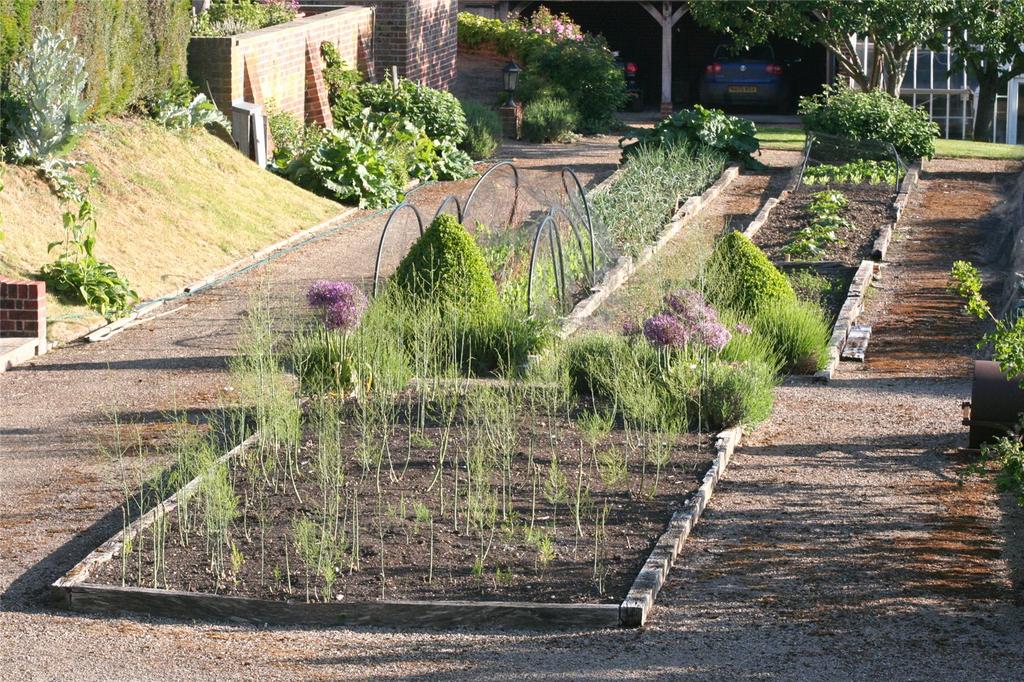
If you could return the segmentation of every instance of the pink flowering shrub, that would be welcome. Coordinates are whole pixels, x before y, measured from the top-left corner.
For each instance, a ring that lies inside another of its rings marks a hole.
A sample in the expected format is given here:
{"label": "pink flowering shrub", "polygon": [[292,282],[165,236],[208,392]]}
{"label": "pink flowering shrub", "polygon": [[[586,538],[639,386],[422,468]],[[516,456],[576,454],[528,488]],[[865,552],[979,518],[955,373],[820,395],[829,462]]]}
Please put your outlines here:
{"label": "pink flowering shrub", "polygon": [[581,27],[577,24],[565,13],[556,15],[543,5],[523,24],[523,30],[551,37],[557,41],[573,41],[580,42],[584,40],[584,33]]}

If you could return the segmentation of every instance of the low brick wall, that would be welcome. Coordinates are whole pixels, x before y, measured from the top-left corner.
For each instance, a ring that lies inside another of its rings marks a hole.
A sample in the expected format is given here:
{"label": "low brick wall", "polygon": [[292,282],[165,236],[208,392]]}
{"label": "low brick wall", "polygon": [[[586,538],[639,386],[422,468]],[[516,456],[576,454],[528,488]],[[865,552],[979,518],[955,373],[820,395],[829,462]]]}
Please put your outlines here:
{"label": "low brick wall", "polygon": [[41,347],[45,350],[46,334],[46,293],[45,283],[41,281],[26,281],[9,279],[0,277],[0,337],[13,337],[36,338],[41,342]]}
{"label": "low brick wall", "polygon": [[375,13],[374,33],[376,80],[384,79],[392,67],[396,67],[400,75],[423,85],[439,89],[449,90],[455,82],[457,63],[457,24],[458,0],[302,0],[300,6],[303,11],[317,12],[321,8],[345,4],[372,7]]}
{"label": "low brick wall", "polygon": [[366,7],[346,7],[256,31],[225,37],[195,37],[190,40],[188,52],[188,75],[202,92],[212,96],[220,110],[230,117],[232,100],[240,99],[260,105],[272,99],[278,109],[294,114],[305,121],[330,124],[329,115],[322,87],[322,66],[319,49],[321,42],[330,41],[349,65],[369,74],[374,70],[374,11]]}

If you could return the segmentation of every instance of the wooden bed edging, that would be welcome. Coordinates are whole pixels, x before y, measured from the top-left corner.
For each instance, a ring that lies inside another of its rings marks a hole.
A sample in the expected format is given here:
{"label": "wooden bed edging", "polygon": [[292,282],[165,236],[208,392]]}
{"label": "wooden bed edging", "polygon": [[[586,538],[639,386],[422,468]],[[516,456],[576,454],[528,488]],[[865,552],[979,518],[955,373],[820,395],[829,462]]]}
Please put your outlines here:
{"label": "wooden bed edging", "polygon": [[737,426],[719,433],[716,442],[716,455],[711,467],[705,475],[701,486],[687,502],[686,508],[673,514],[668,527],[656,544],[619,608],[619,623],[625,627],[641,627],[646,623],[654,604],[654,600],[666,581],[669,572],[690,533],[699,520],[710,500],[717,484],[724,474],[742,435],[742,429]]}
{"label": "wooden bed edging", "polygon": [[[643,626],[676,556],[706,507],[743,433],[738,426],[717,434],[715,458],[697,491],[688,499],[683,510],[674,513],[622,604],[583,604],[534,602],[395,600],[347,602],[324,602],[280,601],[228,595],[97,584],[89,581],[95,569],[121,552],[126,537],[133,540],[151,524],[174,509],[180,496],[191,493],[199,484],[201,476],[194,479],[110,538],[50,586],[51,604],[66,610],[90,613],[130,613],[186,620],[203,620],[280,625],[315,625],[322,626],[367,625],[397,627],[454,627],[470,625],[496,625],[515,628],[557,628],[565,630]],[[220,464],[251,446],[258,437],[256,433],[218,459]]]}
{"label": "wooden bed edging", "polygon": [[[627,254],[620,256],[614,266],[606,272],[600,283],[593,289],[590,295],[575,305],[573,309],[563,320],[557,333],[558,338],[565,339],[579,329],[584,323],[610,296],[614,292],[624,284],[635,271],[649,261],[688,224],[694,219],[696,215],[721,194],[738,175],[740,166],[730,163],[723,170],[718,179],[701,194],[689,197],[675,213],[653,243],[646,246],[635,259]],[[616,171],[593,191],[604,191],[620,171]]]}

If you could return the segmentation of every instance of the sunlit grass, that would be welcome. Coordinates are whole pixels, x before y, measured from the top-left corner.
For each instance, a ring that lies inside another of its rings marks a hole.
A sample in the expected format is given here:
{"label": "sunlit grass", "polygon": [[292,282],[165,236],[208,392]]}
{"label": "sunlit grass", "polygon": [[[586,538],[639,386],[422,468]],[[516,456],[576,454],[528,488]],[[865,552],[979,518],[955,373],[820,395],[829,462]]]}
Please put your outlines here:
{"label": "sunlit grass", "polygon": [[[936,157],[955,158],[1009,159],[1024,159],[1024,145],[1013,145],[950,139],[936,139]],[[765,126],[758,128],[757,136],[763,148],[792,151],[802,151],[806,141],[806,136],[802,128],[795,126]]]}

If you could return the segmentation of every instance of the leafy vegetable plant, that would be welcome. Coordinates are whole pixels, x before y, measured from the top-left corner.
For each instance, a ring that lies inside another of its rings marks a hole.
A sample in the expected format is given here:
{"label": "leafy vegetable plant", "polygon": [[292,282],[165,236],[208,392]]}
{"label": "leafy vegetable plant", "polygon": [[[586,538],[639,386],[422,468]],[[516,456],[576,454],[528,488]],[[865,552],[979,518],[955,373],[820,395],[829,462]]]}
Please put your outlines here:
{"label": "leafy vegetable plant", "polygon": [[674,145],[685,142],[695,145],[701,145],[725,152],[731,159],[742,161],[747,167],[756,168],[764,166],[751,156],[760,149],[755,126],[750,120],[728,115],[717,109],[708,109],[696,104],[693,109],[683,110],[664,119],[650,131],[643,131],[635,134],[636,141],[623,148],[624,159],[644,146]]}
{"label": "leafy vegetable plant", "polygon": [[842,229],[848,229],[852,227],[851,223],[839,213],[848,206],[848,198],[837,190],[825,190],[812,195],[808,210],[813,218],[808,225],[796,232],[794,238],[783,250],[787,255],[798,258],[811,258],[821,255],[828,245],[839,240],[837,232]]}
{"label": "leafy vegetable plant", "polygon": [[61,253],[54,262],[44,265],[41,272],[43,278],[55,293],[77,299],[109,320],[123,316],[139,298],[126,279],[110,264],[99,260],[94,255],[97,227],[94,210],[90,201],[86,200],[81,203],[77,212],[68,211],[63,214],[65,237],[62,241],[53,242],[48,245],[48,252],[61,246]]}
{"label": "leafy vegetable plant", "polygon": [[803,182],[808,185],[836,183],[845,183],[856,184],[864,182],[871,184],[895,184],[903,176],[898,164],[894,161],[879,161],[863,159],[840,165],[825,164],[809,167],[804,171]]}

